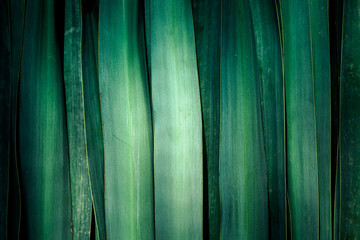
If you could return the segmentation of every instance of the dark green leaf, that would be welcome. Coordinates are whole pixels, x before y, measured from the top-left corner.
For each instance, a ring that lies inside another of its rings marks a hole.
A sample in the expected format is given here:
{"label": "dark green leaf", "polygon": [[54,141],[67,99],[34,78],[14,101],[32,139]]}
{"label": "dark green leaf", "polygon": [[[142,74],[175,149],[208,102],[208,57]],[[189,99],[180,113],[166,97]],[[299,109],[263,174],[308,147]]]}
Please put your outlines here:
{"label": "dark green leaf", "polygon": [[9,3],[10,18],[11,50],[11,105],[10,132],[10,151],[9,174],[8,211],[8,222],[7,226],[8,230],[8,239],[18,239],[20,231],[21,211],[21,199],[18,163],[18,128],[17,130],[19,105],[18,100],[19,96],[18,92],[19,92],[20,69],[23,43],[23,36],[25,16],[25,0],[10,0]]}
{"label": "dark green leaf", "polygon": [[265,0],[252,0],[250,2],[252,13],[252,17],[254,28],[256,48],[259,72],[263,131],[264,137],[266,167],[267,173],[269,205],[269,225],[271,234],[270,238],[275,240],[286,239],[286,202],[285,171],[284,122],[284,91],[282,69],[282,64],[277,14],[274,2]]}
{"label": "dark green leaf", "polygon": [[293,1],[281,1],[283,33],[286,97],[287,125],[288,182],[290,206],[292,221],[292,238],[297,239],[327,239],[331,238],[331,140],[330,135],[331,131],[330,110],[330,57],[327,3],[327,0]]}
{"label": "dark green leaf", "polygon": [[89,170],[91,183],[91,189],[95,216],[95,220],[96,236],[106,240],[105,221],[104,190],[104,159],[103,140],[101,120],[100,99],[99,89],[98,66],[98,14],[99,8],[97,7],[88,11],[84,6],[83,11],[83,22],[82,53],[83,84],[85,108],[86,134],[88,157]]}
{"label": "dark green leaf", "polygon": [[82,28],[81,1],[65,0],[65,23],[64,46],[64,76],[66,99],[66,109],[69,149],[70,175],[71,194],[72,218],[72,229],[73,239],[89,239],[91,226],[91,204],[92,206],[90,187],[88,161],[86,133],[85,118],[84,93],[83,88],[82,63]]}
{"label": "dark green leaf", "polygon": [[8,197],[9,175],[10,144],[10,118],[11,96],[11,80],[10,76],[11,52],[10,38],[9,5],[8,1],[2,1],[0,4],[0,117],[0,124],[1,128],[0,133],[0,187],[0,238],[5,240],[7,229],[7,203]]}
{"label": "dark green leaf", "polygon": [[222,11],[221,94],[220,163],[220,184],[222,217],[221,234],[221,239],[268,239],[269,235],[268,226],[268,201],[266,183],[266,172],[261,116],[260,95],[260,85],[255,47],[254,33],[250,6],[248,0],[230,0],[223,2]]}
{"label": "dark green leaf", "polygon": [[61,73],[60,48],[57,44],[58,39],[55,32],[55,0],[35,0],[26,2],[26,22],[21,70],[19,125],[19,157],[22,182],[23,204],[22,211],[28,233],[24,236],[28,239],[72,239],[71,232],[71,208],[69,174],[69,167],[63,79]]}
{"label": "dark green leaf", "polygon": [[193,12],[196,46],[197,59],[201,94],[203,125],[205,141],[203,142],[204,146],[204,202],[204,212],[204,234],[204,238],[212,240],[218,240],[220,236],[220,205],[219,182],[219,151],[220,117],[220,61],[221,19],[221,0],[216,0],[211,2],[200,0],[193,0]]}
{"label": "dark green leaf", "polygon": [[359,44],[360,30],[359,26],[360,22],[360,1],[352,0],[344,0],[343,26],[342,41],[341,74],[340,87],[340,140],[339,157],[340,185],[338,190],[340,195],[339,222],[339,239],[356,239],[360,238],[360,149],[360,71],[360,46]]}

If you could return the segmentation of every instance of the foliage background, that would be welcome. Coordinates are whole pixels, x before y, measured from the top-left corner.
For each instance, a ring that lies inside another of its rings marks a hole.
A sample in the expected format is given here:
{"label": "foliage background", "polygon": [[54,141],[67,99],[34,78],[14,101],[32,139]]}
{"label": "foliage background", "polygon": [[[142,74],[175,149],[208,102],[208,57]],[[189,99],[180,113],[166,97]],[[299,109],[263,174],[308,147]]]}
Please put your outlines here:
{"label": "foliage background", "polygon": [[30,0],[2,0],[0,10],[0,127],[0,239],[253,239],[356,239],[360,237],[360,27],[360,0],[186,0],[172,1],[150,0],[82,0],[78,1]]}

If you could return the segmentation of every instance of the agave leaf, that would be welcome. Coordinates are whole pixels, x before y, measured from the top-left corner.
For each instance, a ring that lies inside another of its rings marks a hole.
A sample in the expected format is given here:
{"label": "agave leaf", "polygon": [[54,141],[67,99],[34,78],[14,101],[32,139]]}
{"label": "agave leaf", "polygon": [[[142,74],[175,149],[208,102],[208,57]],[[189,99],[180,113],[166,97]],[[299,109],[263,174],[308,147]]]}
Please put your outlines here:
{"label": "agave leaf", "polygon": [[11,53],[10,36],[9,5],[8,1],[2,1],[0,4],[0,59],[0,109],[0,124],[1,128],[0,133],[0,187],[0,239],[6,239],[7,215],[8,183],[9,185],[9,170],[10,148],[10,120],[11,92],[11,82],[10,73]]}
{"label": "agave leaf", "polygon": [[82,52],[83,88],[84,94],[86,131],[87,149],[91,188],[95,216],[95,224],[96,236],[100,239],[106,239],[105,222],[104,191],[104,159],[103,140],[101,120],[99,83],[97,57],[98,55],[98,7],[93,8],[93,9],[85,7],[83,2],[83,9],[82,23],[83,21]]}
{"label": "agave leaf", "polygon": [[204,238],[215,239],[219,239],[220,235],[220,205],[219,182],[219,151],[220,117],[220,59],[221,19],[221,0],[209,1],[194,0],[193,2],[193,13],[196,45],[197,61],[198,65],[200,86],[204,135],[205,139],[204,144],[204,214]]}
{"label": "agave leaf", "polygon": [[146,64],[144,33],[144,21],[141,9],[142,5],[136,0],[123,0],[119,1],[103,0],[100,6],[99,33],[99,56],[101,107],[104,141],[105,169],[105,209],[107,238],[112,239],[154,239],[153,165],[153,152],[152,127]]}
{"label": "agave leaf", "polygon": [[315,104],[315,113],[316,123],[315,127],[316,133],[319,188],[319,215],[320,239],[331,239],[332,234],[331,225],[331,144],[331,81],[329,33],[328,0],[309,0],[309,13],[311,50],[312,62],[313,91]]}
{"label": "agave leaf", "polygon": [[255,38],[257,58],[259,71],[261,108],[262,114],[262,121],[264,138],[265,156],[268,186],[269,208],[270,239],[286,239],[286,205],[285,170],[284,123],[284,91],[282,69],[282,64],[278,23],[275,2],[259,0],[250,1]]}
{"label": "agave leaf", "polygon": [[89,239],[91,226],[91,197],[89,177],[88,160],[86,136],[85,114],[82,67],[82,24],[81,1],[66,0],[65,3],[65,24],[64,47],[64,75],[66,99],[66,109],[69,149],[70,174],[72,217],[72,233],[74,239]]}
{"label": "agave leaf", "polygon": [[23,195],[22,204],[24,223],[22,231],[28,239],[72,239],[71,232],[71,214],[68,153],[63,80],[61,70],[60,48],[57,44],[60,40],[55,32],[56,27],[55,20],[55,10],[62,11],[55,4],[55,0],[36,0],[27,2],[26,9],[26,22],[21,70],[19,126],[19,156]]}
{"label": "agave leaf", "polygon": [[331,131],[330,110],[330,74],[327,0],[295,1],[281,1],[282,14],[285,73],[287,125],[288,182],[290,207],[292,220],[292,235],[294,239],[315,239],[319,237],[323,239],[331,239],[331,140],[330,135]]}
{"label": "agave leaf", "polygon": [[318,163],[316,133],[316,126],[314,90],[314,82],[312,70],[312,58],[310,34],[309,9],[307,2],[303,1],[282,1],[283,38],[284,52],[286,99],[287,135],[287,152],[288,156],[287,160],[290,218],[291,216],[291,236],[295,239],[317,239],[319,235],[319,196]]}
{"label": "agave leaf", "polygon": [[221,239],[268,239],[268,201],[266,183],[266,172],[262,128],[260,98],[260,85],[253,30],[250,6],[248,0],[231,0],[223,2],[222,11],[222,44],[221,67],[221,101],[220,178],[221,204],[222,214]]}
{"label": "agave leaf", "polygon": [[360,174],[360,136],[360,79],[360,48],[359,43],[360,31],[359,27],[360,19],[359,11],[360,7],[360,2],[352,0],[344,0],[342,43],[341,71],[340,90],[340,132],[339,165],[340,181],[339,192],[340,196],[339,223],[339,239],[355,239],[360,238]]}
{"label": "agave leaf", "polygon": [[196,62],[194,28],[193,27],[191,1],[167,1],[155,0],[148,3],[149,11],[148,23],[151,31],[148,37],[150,49],[151,83],[154,129],[154,155],[155,189],[156,237],[160,239],[202,239],[203,225],[202,220],[203,216],[202,135],[200,94]]}

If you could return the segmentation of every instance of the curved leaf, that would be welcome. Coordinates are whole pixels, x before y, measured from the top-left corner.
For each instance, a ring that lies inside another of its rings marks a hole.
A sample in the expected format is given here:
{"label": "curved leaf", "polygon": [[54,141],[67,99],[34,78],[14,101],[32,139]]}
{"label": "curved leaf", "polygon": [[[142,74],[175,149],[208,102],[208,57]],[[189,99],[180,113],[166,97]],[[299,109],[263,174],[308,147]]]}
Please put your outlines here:
{"label": "curved leaf", "polygon": [[101,107],[104,141],[105,169],[105,209],[107,238],[112,239],[143,239],[150,240],[154,238],[153,163],[153,152],[152,127],[146,66],[144,34],[144,20],[140,10],[141,6],[138,0],[124,0],[118,1],[102,0],[100,5],[99,40],[99,55]]}
{"label": "curved leaf", "polygon": [[1,125],[0,134],[0,187],[0,239],[6,239],[7,228],[7,202],[8,198],[9,176],[10,145],[10,118],[11,96],[11,80],[10,76],[11,74],[10,70],[11,58],[10,31],[9,5],[8,1],[2,1],[0,4],[0,72],[0,117],[0,127]]}
{"label": "curved leaf", "polygon": [[195,39],[192,18],[191,0],[179,1],[170,1],[154,0],[149,3],[150,15],[148,19],[149,28],[151,31],[148,37],[150,48],[151,83],[154,129],[154,158],[155,192],[156,239],[203,239],[203,202],[202,133],[200,95],[195,50]]}
{"label": "curved leaf", "polygon": [[9,174],[9,182],[7,224],[7,233],[8,239],[18,239],[20,235],[21,207],[21,195],[19,178],[18,157],[18,131],[17,127],[18,123],[18,118],[19,102],[18,104],[19,92],[20,71],[23,43],[23,36],[25,17],[25,0],[9,0],[10,21],[11,57],[11,104],[10,135],[10,151]]}
{"label": "curved leaf", "polygon": [[220,236],[220,204],[219,181],[219,152],[220,118],[220,59],[221,19],[221,0],[210,1],[196,0],[191,3],[193,3],[193,12],[197,59],[200,85],[204,135],[205,139],[204,143],[204,202],[204,217],[204,238],[212,240],[218,240]]}

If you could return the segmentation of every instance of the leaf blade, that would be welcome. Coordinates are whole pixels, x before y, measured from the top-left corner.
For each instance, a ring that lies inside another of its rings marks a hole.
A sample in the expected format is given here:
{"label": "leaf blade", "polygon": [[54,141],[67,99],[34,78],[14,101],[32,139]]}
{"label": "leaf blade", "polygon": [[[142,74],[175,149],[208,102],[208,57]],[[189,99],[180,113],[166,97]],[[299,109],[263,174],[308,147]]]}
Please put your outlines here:
{"label": "leaf blade", "polygon": [[339,223],[339,239],[354,239],[360,237],[360,224],[359,220],[360,212],[360,206],[359,202],[360,196],[359,190],[360,186],[359,172],[360,168],[359,153],[359,139],[360,130],[358,122],[360,121],[359,116],[360,109],[358,103],[360,102],[359,85],[359,77],[360,71],[359,67],[360,59],[360,49],[358,43],[360,32],[358,26],[360,19],[358,12],[360,5],[359,1],[345,0],[344,3],[343,24],[342,45],[340,91],[340,143],[339,156],[340,185],[339,192],[340,196]]}
{"label": "leaf blade", "polygon": [[286,239],[286,207],[285,158],[284,129],[284,92],[280,43],[280,38],[278,25],[275,6],[275,2],[256,0],[250,2],[251,6],[255,37],[256,48],[259,72],[262,115],[264,138],[265,155],[267,172],[269,203],[269,214],[271,233],[270,239]]}
{"label": "leaf blade", "polygon": [[190,0],[182,1],[166,1],[156,0],[150,2],[149,10],[150,14],[149,21],[151,33],[148,39],[150,43],[150,53],[152,104],[152,108],[154,127],[154,155],[155,191],[156,237],[160,239],[202,239],[203,224],[202,219],[203,214],[202,163],[202,134],[200,97],[196,64],[194,33],[193,26]]}
{"label": "leaf blade", "polygon": [[9,176],[10,146],[10,132],[11,86],[11,70],[10,66],[11,60],[10,25],[9,16],[9,5],[8,1],[4,1],[1,3],[0,26],[0,67],[0,100],[1,104],[0,109],[0,126],[2,126],[0,133],[0,154],[1,158],[0,163],[0,183],[1,187],[0,192],[0,238],[6,239],[7,229],[7,212],[8,198]]}
{"label": "leaf blade", "polygon": [[192,2],[197,59],[200,87],[203,124],[203,133],[205,140],[203,143],[205,151],[204,154],[204,170],[204,195],[206,203],[204,202],[204,212],[205,220],[204,225],[204,238],[215,239],[220,239],[220,205],[219,182],[219,146],[220,124],[220,43],[221,35],[218,33],[221,32],[221,0],[209,2],[196,0]]}
{"label": "leaf blade", "polygon": [[70,228],[71,224],[71,213],[67,135],[66,129],[65,106],[63,79],[61,73],[60,48],[56,43],[57,37],[55,31],[55,1],[45,1],[40,0],[26,2],[26,24],[24,36],[23,59],[22,57],[20,90],[19,135],[20,169],[22,180],[23,202],[23,216],[28,226],[27,235],[29,239],[72,239]]}
{"label": "leaf blade", "polygon": [[98,13],[99,9],[97,5],[94,9],[88,9],[83,6],[83,27],[82,50],[82,61],[84,97],[86,134],[89,170],[93,203],[95,216],[96,237],[102,239],[106,239],[105,215],[104,196],[104,159],[103,136],[101,120],[100,99],[99,85],[98,62]]}
{"label": "leaf blade", "polygon": [[[99,54],[101,106],[104,140],[105,166],[105,209],[107,238],[112,239],[154,239],[154,234],[153,157],[152,127],[149,98],[148,82],[146,73],[143,24],[140,1],[127,0],[117,1],[109,1],[103,0],[100,6],[99,41]],[[122,17],[117,17],[120,12]]]}
{"label": "leaf blade", "polygon": [[70,175],[72,218],[72,233],[74,239],[86,239],[90,238],[91,218],[91,196],[89,179],[88,160],[86,136],[85,113],[82,68],[82,28],[81,1],[65,1],[65,24],[64,47],[64,75],[66,102],[66,109],[69,149]]}
{"label": "leaf blade", "polygon": [[262,129],[258,72],[250,5],[247,0],[235,1],[223,1],[222,12],[222,28],[221,93],[220,174],[222,220],[221,239],[267,239],[269,234],[268,223],[268,202],[266,186],[266,172]]}

